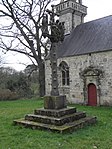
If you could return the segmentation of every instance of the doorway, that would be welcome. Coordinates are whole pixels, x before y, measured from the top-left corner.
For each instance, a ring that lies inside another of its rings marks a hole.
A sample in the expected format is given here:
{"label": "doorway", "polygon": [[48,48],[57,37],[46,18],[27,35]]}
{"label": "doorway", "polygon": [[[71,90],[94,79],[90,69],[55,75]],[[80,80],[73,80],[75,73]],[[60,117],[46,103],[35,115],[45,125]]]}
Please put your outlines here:
{"label": "doorway", "polygon": [[88,105],[91,106],[97,106],[97,91],[96,86],[92,83],[88,85]]}

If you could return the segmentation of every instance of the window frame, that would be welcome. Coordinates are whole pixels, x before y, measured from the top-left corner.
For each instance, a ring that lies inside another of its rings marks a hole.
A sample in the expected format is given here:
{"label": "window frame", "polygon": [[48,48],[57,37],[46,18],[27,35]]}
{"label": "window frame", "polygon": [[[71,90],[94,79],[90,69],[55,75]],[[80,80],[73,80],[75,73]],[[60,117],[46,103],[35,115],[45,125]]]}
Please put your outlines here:
{"label": "window frame", "polygon": [[59,66],[61,74],[61,85],[64,86],[69,86],[70,85],[70,81],[69,68],[66,62],[62,61]]}

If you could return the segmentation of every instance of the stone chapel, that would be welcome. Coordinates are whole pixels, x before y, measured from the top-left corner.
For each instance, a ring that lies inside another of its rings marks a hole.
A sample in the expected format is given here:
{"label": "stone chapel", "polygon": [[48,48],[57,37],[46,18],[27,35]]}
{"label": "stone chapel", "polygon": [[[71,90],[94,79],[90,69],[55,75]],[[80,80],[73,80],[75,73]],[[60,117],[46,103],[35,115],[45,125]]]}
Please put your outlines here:
{"label": "stone chapel", "polygon": [[[57,12],[60,16],[59,18],[60,22],[65,22],[65,38],[62,44],[60,42],[57,50],[58,66],[58,75],[59,89],[60,95],[66,95],[68,102],[72,103],[83,104],[93,106],[108,105],[112,105],[112,16],[109,16],[88,22],[84,23],[84,18],[87,14],[87,7],[82,4],[82,0],[61,0],[59,4],[55,6]],[[45,65],[46,87],[46,95],[50,95],[51,85],[51,75],[50,60],[46,59]]]}

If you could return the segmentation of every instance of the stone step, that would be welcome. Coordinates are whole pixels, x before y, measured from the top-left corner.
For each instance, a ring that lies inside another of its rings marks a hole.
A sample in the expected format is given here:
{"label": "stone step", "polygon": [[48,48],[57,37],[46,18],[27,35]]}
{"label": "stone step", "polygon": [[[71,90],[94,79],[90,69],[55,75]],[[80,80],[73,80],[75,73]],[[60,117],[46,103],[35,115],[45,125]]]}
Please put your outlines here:
{"label": "stone step", "polygon": [[63,117],[58,118],[54,117],[50,117],[41,115],[28,114],[25,116],[25,120],[27,120],[37,122],[48,124],[59,126],[64,125],[66,123],[72,122],[76,120],[80,120],[78,119],[86,117],[86,113],[84,112],[77,112],[72,114],[71,114],[63,116]]}
{"label": "stone step", "polygon": [[54,117],[61,117],[66,115],[75,113],[76,112],[76,108],[72,107],[69,107],[65,108],[57,110],[45,109],[43,108],[34,110],[34,114],[37,115],[49,116]]}
{"label": "stone step", "polygon": [[60,133],[73,132],[73,131],[78,129],[81,128],[86,127],[84,126],[95,124],[97,121],[96,117],[87,117],[83,118],[79,120],[69,123],[67,123],[61,126],[57,126],[48,124],[41,123],[30,121],[23,119],[18,120],[14,120],[14,124],[17,125],[24,126],[26,128],[38,129],[45,130],[55,131]]}

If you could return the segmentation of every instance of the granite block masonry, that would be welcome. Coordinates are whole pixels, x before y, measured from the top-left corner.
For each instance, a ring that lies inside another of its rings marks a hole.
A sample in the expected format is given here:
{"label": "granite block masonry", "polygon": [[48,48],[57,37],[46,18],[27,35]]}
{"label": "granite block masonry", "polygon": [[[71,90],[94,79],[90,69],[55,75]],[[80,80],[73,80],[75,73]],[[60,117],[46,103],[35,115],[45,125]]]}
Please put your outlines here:
{"label": "granite block masonry", "polygon": [[96,124],[97,120],[97,119],[94,115],[93,117],[87,116],[85,112],[76,111],[78,110],[74,107],[67,107],[65,99],[66,99],[65,96],[57,97],[51,97],[51,95],[49,99],[49,97],[46,98],[45,96],[44,108],[34,110],[34,114],[27,114],[24,118],[16,120],[14,120],[14,124],[17,125],[27,128],[45,130],[47,130],[60,133],[72,133],[78,129],[82,128],[86,126]]}

